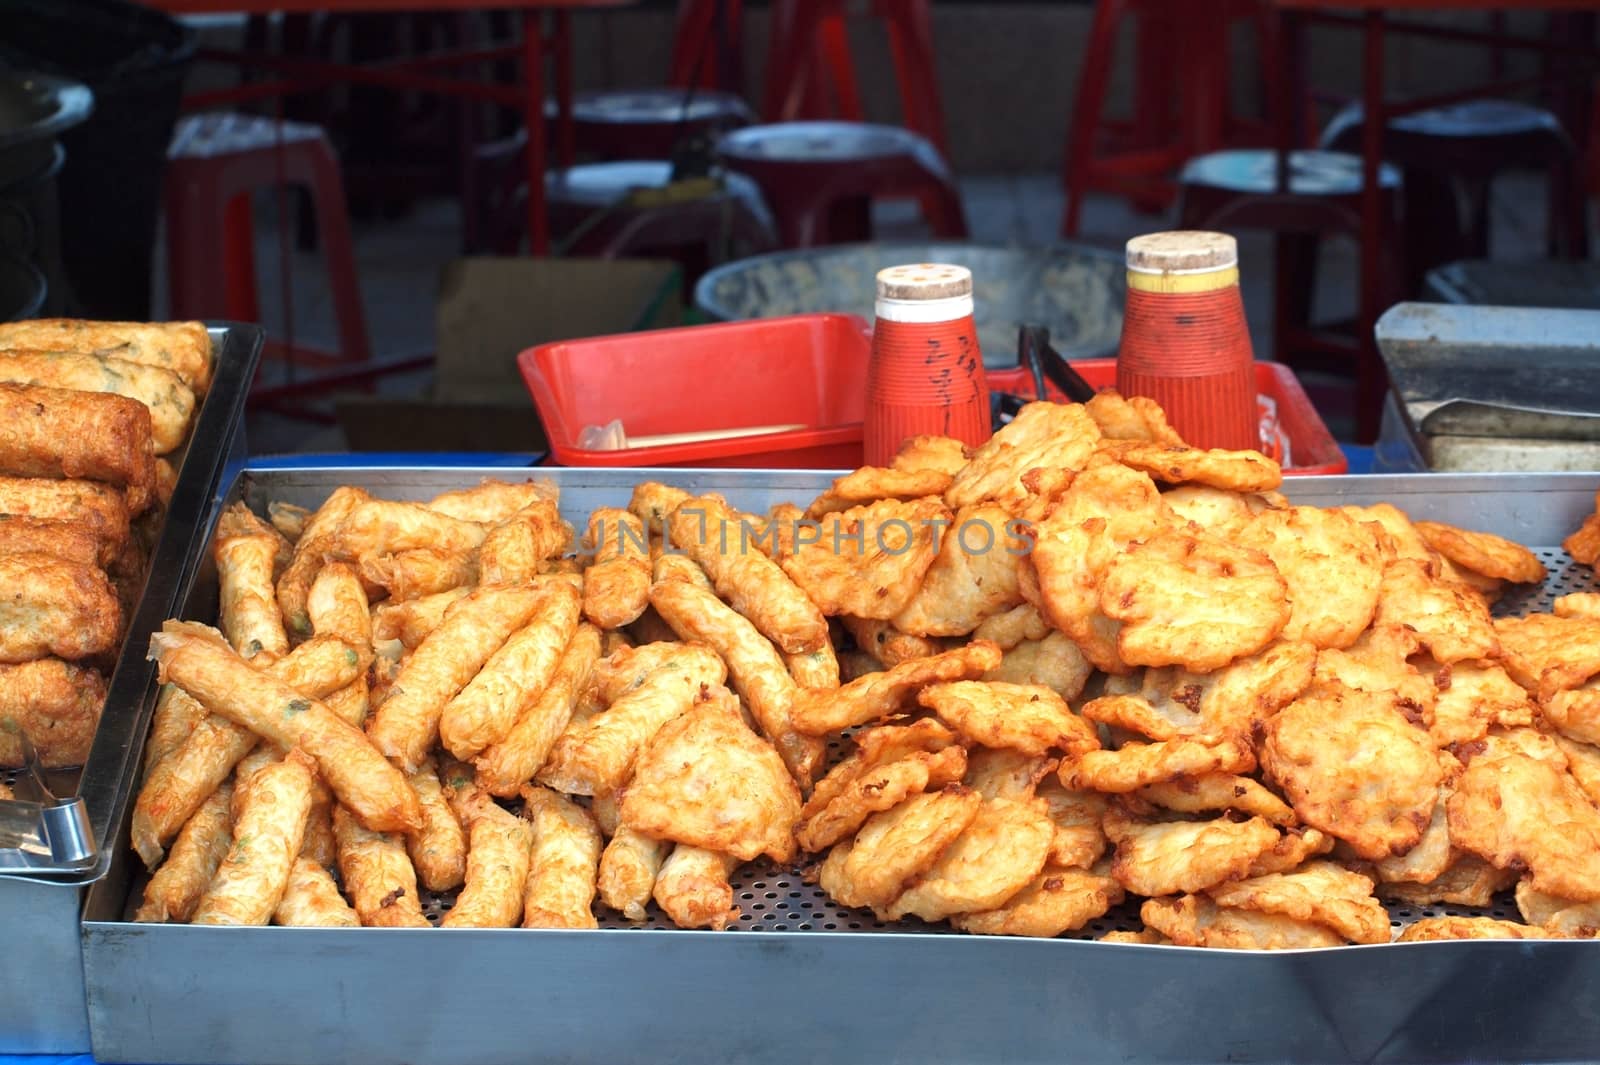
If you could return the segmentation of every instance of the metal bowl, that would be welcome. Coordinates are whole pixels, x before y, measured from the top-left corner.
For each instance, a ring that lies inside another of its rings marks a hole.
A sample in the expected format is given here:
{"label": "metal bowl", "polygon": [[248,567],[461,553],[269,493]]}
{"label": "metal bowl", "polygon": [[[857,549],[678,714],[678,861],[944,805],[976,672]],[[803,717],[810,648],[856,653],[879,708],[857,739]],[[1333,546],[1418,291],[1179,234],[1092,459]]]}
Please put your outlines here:
{"label": "metal bowl", "polygon": [[819,312],[847,312],[873,318],[876,272],[889,266],[919,262],[947,262],[968,267],[973,272],[977,330],[986,368],[1001,368],[1017,365],[1017,326],[1026,322],[1048,326],[1053,346],[1072,359],[1114,356],[1120,337],[1125,291],[1123,255],[1087,245],[1061,244],[1039,248],[1015,248],[954,243],[862,243],[774,253],[729,263],[707,273],[696,285],[695,300],[698,310],[716,320],[737,320]]}

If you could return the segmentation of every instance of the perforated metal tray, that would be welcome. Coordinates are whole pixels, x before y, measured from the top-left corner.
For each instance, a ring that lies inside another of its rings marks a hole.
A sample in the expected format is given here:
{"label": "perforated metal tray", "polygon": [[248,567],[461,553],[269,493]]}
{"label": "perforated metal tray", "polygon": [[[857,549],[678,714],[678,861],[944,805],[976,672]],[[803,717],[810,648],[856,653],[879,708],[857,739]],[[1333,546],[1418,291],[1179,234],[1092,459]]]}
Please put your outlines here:
{"label": "perforated metal tray", "polygon": [[[261,929],[216,929],[127,923],[139,880],[125,863],[93,891],[85,914],[85,965],[95,1052],[100,1061],[313,1063],[350,1058],[393,1062],[628,1061],[1315,1061],[1593,1060],[1600,1051],[1600,1016],[1592,1002],[1600,976],[1600,942],[1495,942],[1398,944],[1265,954],[1088,942],[1109,929],[1137,927],[1137,908],[1125,905],[1071,936],[1049,941],[973,937],[914,921],[889,924],[832,902],[799,871],[762,862],[744,866],[735,879],[738,920],[724,934],[673,929],[655,910],[639,925],[606,915],[595,932]],[[1323,505],[1391,501],[1416,516],[1493,531],[1531,545],[1557,544],[1592,507],[1599,475],[1300,478],[1284,488],[1295,501]],[[649,477],[717,493],[750,510],[815,494],[832,475],[789,471],[539,470],[560,482],[565,516],[580,519],[598,505],[621,505],[636,481]],[[422,498],[508,471],[350,469],[247,472],[228,495],[261,508],[272,498],[314,506],[338,484],[355,483],[390,498]],[[1552,596],[1595,586],[1591,574],[1551,547],[1539,549],[1553,573],[1544,588],[1508,598],[1501,608],[1516,613],[1545,606]],[[181,606],[183,616],[209,620],[215,612],[215,576],[202,560]],[[1490,909],[1390,907],[1396,926],[1439,913],[1516,917],[1509,898]],[[453,900],[427,895],[424,909],[435,922]]]}

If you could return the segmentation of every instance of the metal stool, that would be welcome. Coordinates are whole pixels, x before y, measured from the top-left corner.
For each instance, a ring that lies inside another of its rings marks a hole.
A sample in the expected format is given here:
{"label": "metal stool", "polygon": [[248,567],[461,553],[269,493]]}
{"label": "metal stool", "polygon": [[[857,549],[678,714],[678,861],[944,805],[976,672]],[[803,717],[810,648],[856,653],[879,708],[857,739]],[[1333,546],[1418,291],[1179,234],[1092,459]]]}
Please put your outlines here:
{"label": "metal stool", "polygon": [[[1407,292],[1417,291],[1428,269],[1461,258],[1486,258],[1489,250],[1489,191],[1496,176],[1514,169],[1539,169],[1547,172],[1547,245],[1551,258],[1584,259],[1588,251],[1587,215],[1579,159],[1574,145],[1554,114],[1538,107],[1507,100],[1478,100],[1396,117],[1388,122],[1383,135],[1383,159],[1401,168],[1404,178],[1403,212],[1409,269]],[[1320,144],[1329,150],[1360,153],[1363,119],[1360,103],[1341,110],[1324,131]]]}
{"label": "metal stool", "polygon": [[[1376,437],[1386,383],[1381,361],[1361,356],[1362,348],[1349,335],[1339,336],[1312,326],[1312,298],[1319,241],[1323,236],[1344,235],[1360,239],[1361,158],[1341,153],[1306,151],[1290,153],[1287,189],[1278,189],[1278,154],[1267,149],[1215,152],[1189,161],[1180,177],[1179,227],[1185,228],[1256,229],[1274,232],[1276,249],[1274,358],[1305,368],[1349,372],[1352,359],[1355,379],[1354,412],[1359,440],[1368,441]],[[1379,298],[1386,304],[1398,299],[1404,261],[1398,241],[1385,247],[1385,276],[1362,281],[1379,286]],[[1386,165],[1379,171],[1391,227],[1397,224],[1401,178],[1396,168]]]}
{"label": "metal stool", "polygon": [[[671,159],[675,146],[688,139],[703,136],[714,140],[721,134],[755,123],[755,115],[743,99],[732,93],[700,89],[660,88],[652,89],[585,92],[575,95],[572,115],[577,153],[604,161]],[[558,110],[553,102],[546,107],[547,118],[554,122]]]}
{"label": "metal stool", "polygon": [[754,180],[774,214],[784,247],[805,247],[871,239],[870,201],[880,198],[916,198],[935,237],[965,239],[967,230],[960,194],[950,170],[936,149],[924,138],[903,128],[844,122],[792,122],[748,127],[727,135],[716,147],[725,166]]}
{"label": "metal stool", "polygon": [[[1177,192],[1172,175],[1188,158],[1226,147],[1271,144],[1268,124],[1234,117],[1228,105],[1230,76],[1228,34],[1234,22],[1253,19],[1260,48],[1259,70],[1270,80],[1278,69],[1276,22],[1264,0],[1221,0],[1215,3],[1197,3],[1193,0],[1098,0],[1088,40],[1068,134],[1062,177],[1066,198],[1061,235],[1076,236],[1080,225],[1083,196],[1090,191],[1110,191],[1128,197],[1145,209],[1164,210]],[[1134,117],[1129,121],[1108,121],[1102,113],[1111,82],[1118,33],[1130,15],[1137,21]],[[1282,93],[1268,85],[1265,98],[1282,103]]]}

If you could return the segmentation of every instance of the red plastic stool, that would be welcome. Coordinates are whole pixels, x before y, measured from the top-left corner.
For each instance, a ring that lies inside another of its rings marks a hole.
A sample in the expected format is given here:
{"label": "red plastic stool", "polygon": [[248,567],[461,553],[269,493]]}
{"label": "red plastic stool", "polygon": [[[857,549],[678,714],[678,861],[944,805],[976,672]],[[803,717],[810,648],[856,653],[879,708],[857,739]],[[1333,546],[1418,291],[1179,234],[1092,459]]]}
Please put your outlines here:
{"label": "red plastic stool", "polygon": [[[1173,174],[1189,158],[1222,148],[1271,144],[1270,124],[1241,118],[1230,110],[1230,33],[1233,24],[1247,18],[1254,21],[1260,50],[1260,65],[1269,107],[1283,102],[1283,94],[1276,85],[1278,41],[1275,16],[1266,0],[1097,0],[1070,123],[1062,177],[1066,198],[1061,234],[1070,237],[1078,234],[1084,195],[1092,191],[1109,191],[1128,197],[1143,209],[1164,210],[1178,191]],[[1130,121],[1108,121],[1102,113],[1111,81],[1118,33],[1129,15],[1136,20],[1134,115]]]}
{"label": "red plastic stool", "polygon": [[[768,123],[830,118],[861,122],[864,116],[847,37],[846,0],[773,0],[762,113]],[[948,155],[944,117],[937,78],[928,0],[872,0],[871,13],[886,23],[895,70],[904,126],[932,142],[941,154]]]}
{"label": "red plastic stool", "polygon": [[334,354],[297,346],[269,345],[268,355],[299,365],[346,367],[370,361],[370,346],[362,307],[339,164],[320,127],[233,113],[214,113],[186,117],[178,123],[169,150],[165,197],[171,314],[180,319],[220,318],[241,321],[260,321],[256,283],[251,193],[284,183],[310,191],[340,338],[340,351]]}
{"label": "red plastic stool", "polygon": [[[577,153],[605,161],[664,160],[672,157],[674,147],[686,139],[703,135],[710,138],[752,124],[756,117],[743,99],[731,93],[704,89],[661,88],[653,89],[581,92],[574,99],[572,116]],[[558,110],[553,102],[546,107],[547,118],[554,122]]]}
{"label": "red plastic stool", "polygon": [[897,127],[838,122],[795,122],[747,127],[727,135],[718,145],[718,154],[729,169],[752,177],[776,217],[780,239],[785,247],[805,247],[870,239],[870,204],[874,198],[913,197],[921,202],[924,215],[935,237],[966,239],[967,229],[960,194],[950,170],[931,143],[911,131]]}
{"label": "red plastic stool", "polygon": [[[1354,412],[1360,441],[1375,439],[1387,380],[1382,364],[1351,336],[1312,327],[1312,298],[1319,241],[1324,236],[1343,235],[1360,240],[1362,165],[1360,156],[1320,151],[1292,152],[1286,191],[1278,190],[1277,153],[1269,150],[1238,150],[1213,153],[1191,160],[1182,171],[1178,225],[1187,229],[1255,229],[1272,231],[1276,238],[1273,358],[1302,368],[1349,372],[1354,361]],[[1393,240],[1384,248],[1384,276],[1363,281],[1379,286],[1380,306],[1400,299],[1404,263],[1401,243]],[[1390,232],[1398,221],[1401,180],[1399,171],[1386,164],[1379,170]]]}

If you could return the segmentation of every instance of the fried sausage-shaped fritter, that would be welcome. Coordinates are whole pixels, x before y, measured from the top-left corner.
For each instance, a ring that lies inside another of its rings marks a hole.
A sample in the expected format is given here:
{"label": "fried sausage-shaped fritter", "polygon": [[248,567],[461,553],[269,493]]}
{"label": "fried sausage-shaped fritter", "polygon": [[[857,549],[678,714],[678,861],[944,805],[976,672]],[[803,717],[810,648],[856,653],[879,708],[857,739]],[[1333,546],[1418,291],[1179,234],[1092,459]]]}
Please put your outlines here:
{"label": "fried sausage-shaped fritter", "polygon": [[470,838],[464,886],[454,905],[440,922],[440,928],[505,928],[515,926],[522,915],[524,890],[530,867],[534,830],[528,822],[496,805],[488,796],[478,793],[465,802]]}
{"label": "fried sausage-shaped fritter", "polygon": [[72,563],[105,567],[116,561],[117,557],[87,523],[58,519],[50,519],[0,513],[0,551],[7,553],[39,553],[59,558]]}
{"label": "fried sausage-shaped fritter", "polygon": [[124,491],[130,513],[140,514],[155,501],[155,455],[149,411],[140,403],[112,394],[75,392],[63,389],[0,384],[0,468],[14,475],[53,478],[80,478],[107,483]]}
{"label": "fried sausage-shaped fritter", "polygon": [[602,847],[601,833],[593,815],[559,794],[542,787],[524,787],[525,815],[533,824],[533,844],[530,869],[525,883],[522,924],[524,928],[597,928],[591,907],[597,890],[597,873]]}
{"label": "fried sausage-shaped fritter", "polygon": [[597,888],[602,901],[632,921],[645,920],[647,906],[664,861],[672,847],[670,842],[651,838],[624,826],[619,827],[602,852],[597,875]]}
{"label": "fried sausage-shaped fritter", "polygon": [[226,783],[211,795],[180,832],[168,858],[155,872],[146,886],[143,900],[133,919],[139,922],[168,922],[187,923],[232,844],[230,808],[234,786]]}
{"label": "fried sausage-shaped fritter", "polygon": [[[106,694],[106,681],[98,670],[51,657],[18,664],[0,665],[0,716],[18,725],[33,744],[45,769],[82,765],[87,758],[100,719]],[[21,766],[23,762],[21,743],[13,732],[0,728],[0,766]]]}
{"label": "fried sausage-shaped fritter", "polygon": [[128,508],[122,493],[110,486],[93,481],[0,476],[0,514],[51,521],[69,522],[87,529],[95,538],[99,548],[98,561],[105,565],[121,556],[128,542],[130,530]]}
{"label": "fried sausage-shaped fritter", "polygon": [[75,564],[48,555],[34,554],[0,554],[0,650],[0,663],[21,663],[52,655],[73,661],[114,651],[120,640],[121,610],[115,590],[102,570],[93,565]]}
{"label": "fried sausage-shaped fritter", "polygon": [[572,719],[574,709],[601,651],[600,632],[591,625],[581,624],[562,653],[554,675],[538,697],[523,712],[504,740],[485,749],[474,759],[478,784],[494,796],[511,797],[542,768],[557,740]]}
{"label": "fried sausage-shaped fritter", "polygon": [[360,919],[344,898],[325,866],[305,857],[300,857],[295,862],[284,894],[273,915],[273,923],[282,926],[305,927],[360,927]]}
{"label": "fried sausage-shaped fritter", "polygon": [[220,517],[212,548],[219,580],[219,627],[231,645],[247,660],[266,653],[274,659],[288,652],[289,647],[273,585],[275,563],[281,550],[287,546],[277,532],[258,518],[241,502],[230,506]]}
{"label": "fried sausage-shaped fritter", "polygon": [[693,846],[677,845],[663,864],[654,884],[653,898],[679,929],[708,928],[721,932],[738,917],[733,905],[733,890],[729,878],[739,864],[738,860],[727,855]]}
{"label": "fried sausage-shaped fritter", "polygon": [[348,809],[340,805],[334,809],[333,821],[341,880],[362,925],[366,927],[429,927],[421,909],[415,874],[402,836],[368,831]]}
{"label": "fried sausage-shaped fritter", "polygon": [[312,803],[315,762],[300,751],[293,751],[281,762],[262,768],[241,785],[232,845],[193,915],[194,924],[267,925],[282,899],[302,845],[305,825]]}
{"label": "fried sausage-shaped fritter", "polygon": [[549,480],[514,483],[486,478],[476,487],[442,493],[425,504],[428,509],[458,520],[491,525],[508,520],[517,513],[541,502],[556,503],[559,499],[557,486]]}
{"label": "fried sausage-shaped fritter", "polygon": [[311,634],[311,625],[307,609],[307,598],[317,572],[324,564],[326,556],[333,548],[339,528],[352,511],[369,497],[364,490],[342,485],[333,492],[318,510],[305,519],[290,562],[278,579],[276,593],[284,622],[291,632],[300,638]]}
{"label": "fried sausage-shaped fritter", "polygon": [[571,528],[561,519],[554,500],[541,498],[521,509],[490,529],[479,550],[480,582],[485,585],[526,583],[542,572],[549,561],[561,555],[570,542]]}
{"label": "fried sausage-shaped fritter", "polygon": [[38,319],[0,325],[0,349],[95,354],[172,371],[197,395],[203,395],[209,388],[213,366],[210,338],[203,322],[146,323],[65,319]]}
{"label": "fried sausage-shaped fritter", "polygon": [[594,558],[584,575],[583,613],[586,618],[602,629],[620,628],[636,620],[648,604],[651,575],[648,541],[641,520],[624,509],[601,507],[591,513],[583,542],[585,548],[594,552]]}
{"label": "fried sausage-shaped fritter", "polygon": [[41,386],[84,392],[99,392],[117,394],[145,405],[150,415],[155,453],[165,455],[180,447],[187,435],[196,406],[194,393],[177,375],[168,370],[103,355],[28,351],[0,351],[0,383]]}
{"label": "fried sausage-shaped fritter", "polygon": [[430,757],[416,772],[408,775],[408,780],[419,799],[423,821],[420,831],[407,840],[408,850],[420,882],[429,891],[442,892],[460,887],[464,879],[467,847],[466,833],[450,806]]}

